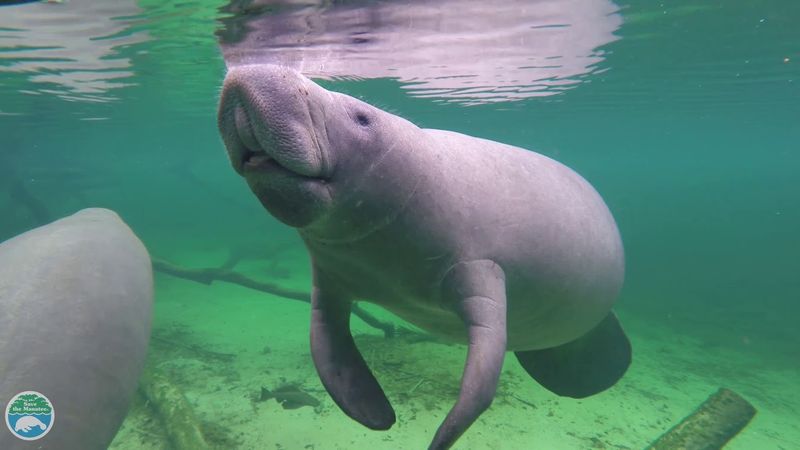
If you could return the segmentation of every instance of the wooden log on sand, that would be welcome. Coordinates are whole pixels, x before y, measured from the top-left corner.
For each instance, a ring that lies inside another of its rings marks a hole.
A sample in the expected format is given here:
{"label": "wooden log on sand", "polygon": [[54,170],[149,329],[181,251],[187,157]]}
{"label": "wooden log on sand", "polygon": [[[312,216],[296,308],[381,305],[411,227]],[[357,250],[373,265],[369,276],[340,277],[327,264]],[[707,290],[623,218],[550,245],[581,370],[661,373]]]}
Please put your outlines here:
{"label": "wooden log on sand", "polygon": [[650,450],[719,450],[742,430],[756,414],[756,410],[748,401],[729,389],[721,388],[711,396],[695,411],[661,436],[646,449]]}
{"label": "wooden log on sand", "polygon": [[168,378],[148,365],[140,379],[140,391],[148,401],[150,406],[156,413],[165,431],[174,450],[206,450],[211,448],[204,438],[200,425],[194,414],[193,410],[181,390],[170,382]]}

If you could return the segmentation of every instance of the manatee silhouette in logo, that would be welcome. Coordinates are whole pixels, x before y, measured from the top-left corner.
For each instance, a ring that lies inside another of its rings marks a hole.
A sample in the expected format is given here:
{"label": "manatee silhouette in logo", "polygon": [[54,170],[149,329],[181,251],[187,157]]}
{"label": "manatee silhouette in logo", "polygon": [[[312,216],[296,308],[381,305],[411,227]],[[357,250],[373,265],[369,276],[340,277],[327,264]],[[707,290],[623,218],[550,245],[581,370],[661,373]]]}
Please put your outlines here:
{"label": "manatee silhouette in logo", "polygon": [[34,416],[24,416],[16,422],[14,427],[15,431],[21,431],[28,432],[32,429],[36,427],[41,428],[39,429],[44,430],[48,427],[46,425]]}

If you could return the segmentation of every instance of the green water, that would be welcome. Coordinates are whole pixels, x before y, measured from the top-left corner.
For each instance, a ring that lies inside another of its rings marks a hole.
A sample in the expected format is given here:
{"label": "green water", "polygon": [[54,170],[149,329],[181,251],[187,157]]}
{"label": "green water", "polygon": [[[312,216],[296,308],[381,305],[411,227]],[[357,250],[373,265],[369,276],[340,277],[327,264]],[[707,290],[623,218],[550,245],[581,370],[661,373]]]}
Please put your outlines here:
{"label": "green water", "polygon": [[[559,401],[524,376],[508,357],[502,397],[460,440],[457,448],[642,448],[721,386],[733,387],[760,410],[754,422],[728,446],[737,449],[800,449],[800,326],[800,122],[800,3],[788,0],[704,2],[618,2],[623,21],[614,41],[602,47],[605,59],[579,85],[556,96],[470,106],[411,97],[396,80],[326,81],[325,86],[363,99],[425,127],[454,130],[536,150],[575,168],[601,192],[619,224],[626,250],[626,283],[617,307],[634,345],[634,365],[620,384],[599,398],[582,402]],[[219,1],[162,2],[146,0],[116,20],[118,27],[105,36],[112,51],[97,60],[125,61],[112,68],[34,65],[25,71],[14,68],[29,62],[10,28],[0,29],[0,240],[85,207],[100,206],[116,210],[146,244],[152,255],[188,267],[220,266],[232,247],[264,248],[236,265],[237,270],[253,278],[303,292],[310,282],[302,246],[291,230],[270,217],[230,167],[216,128],[216,104],[225,69],[214,34],[220,26]],[[423,448],[453,399],[441,386],[457,382],[465,349],[428,342],[403,354],[403,346],[373,341],[368,361],[381,364],[380,354],[404,357],[404,370],[422,375],[432,365],[446,368],[442,384],[396,378],[384,385],[398,412],[399,422],[389,433],[369,431],[348,420],[321,389],[307,351],[307,305],[220,282],[206,286],[157,273],[153,357],[180,385],[218,448]],[[165,432],[148,420],[147,407],[138,401],[114,444],[114,448],[167,448]],[[250,401],[261,386],[276,386],[282,380],[299,382],[322,402],[320,407],[285,410],[275,403]],[[110,89],[59,83],[58,78],[93,71],[112,74]],[[47,212],[38,212],[16,194],[21,185]],[[354,320],[355,334],[376,335],[376,330]],[[519,436],[505,444],[493,435]],[[0,8],[1,17],[19,7]],[[390,377],[390,365],[376,374]]]}

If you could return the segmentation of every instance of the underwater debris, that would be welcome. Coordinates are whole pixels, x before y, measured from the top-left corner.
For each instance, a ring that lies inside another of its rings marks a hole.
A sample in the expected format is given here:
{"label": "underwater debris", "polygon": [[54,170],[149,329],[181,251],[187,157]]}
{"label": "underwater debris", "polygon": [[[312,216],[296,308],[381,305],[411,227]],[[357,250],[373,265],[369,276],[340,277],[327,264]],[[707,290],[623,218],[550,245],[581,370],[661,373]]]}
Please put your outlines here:
{"label": "underwater debris", "polygon": [[[354,337],[365,358],[386,391],[396,396],[393,400],[398,404],[411,405],[428,410],[437,410],[449,404],[458,394],[458,376],[462,368],[461,355],[454,355],[444,342],[432,340],[418,341],[414,335],[404,333],[391,340],[384,339],[377,335],[358,334]],[[438,358],[441,364],[424,364],[432,358]]]}
{"label": "underwater debris", "polygon": [[[247,242],[233,245],[228,248],[228,256],[226,260],[219,269],[232,270],[243,260],[260,260],[267,261],[271,263],[269,270],[271,275],[289,275],[289,271],[285,269],[279,268],[279,255],[286,252],[295,245],[293,242],[280,242],[276,243],[254,242]],[[281,273],[271,273],[276,271]]]}
{"label": "underwater debris", "polygon": [[231,362],[236,358],[236,354],[218,352],[205,348],[199,344],[183,342],[178,339],[173,335],[177,333],[170,333],[161,329],[154,331],[151,336],[151,340],[155,346],[172,350],[180,349],[200,360],[205,361],[212,361]]}
{"label": "underwater debris", "polygon": [[721,449],[747,425],[757,412],[753,405],[733,391],[721,387],[691,414],[661,436],[646,449],[649,450],[678,450],[683,449],[716,450]]}
{"label": "underwater debris", "polygon": [[[222,281],[240,285],[252,289],[278,296],[307,303],[310,303],[310,294],[306,292],[287,289],[272,283],[258,281],[239,273],[222,268],[206,268],[194,269],[184,268],[156,258],[152,258],[153,270],[177,277],[204,284],[210,284],[214,281]],[[381,320],[362,308],[355,302],[350,309],[352,313],[374,328],[381,330],[385,337],[394,337],[397,331],[396,326],[392,323]],[[404,333],[416,333],[405,328]]]}
{"label": "underwater debris", "polygon": [[172,445],[175,450],[205,450],[211,448],[206,441],[199,422],[195,416],[192,408],[189,404],[182,391],[169,380],[164,374],[160,373],[150,365],[145,370],[140,380],[140,390],[159,417]]}
{"label": "underwater debris", "polygon": [[256,401],[261,402],[274,398],[277,402],[281,404],[284,409],[297,409],[305,406],[309,406],[315,408],[320,405],[320,401],[316,398],[302,389],[299,384],[291,383],[286,383],[272,390],[265,387],[261,387],[260,395]]}
{"label": "underwater debris", "polygon": [[[463,367],[462,356],[454,353],[450,346],[457,345],[430,335],[414,333],[399,332],[395,338],[388,340],[375,335],[357,333],[354,337],[366,360],[387,393],[393,397],[393,402],[406,408],[411,412],[410,418],[415,418],[414,412],[422,409],[430,411],[445,409],[459,395],[459,376]],[[534,402],[523,397],[528,382],[527,378],[520,378],[511,373],[504,373],[499,383],[495,401],[499,403],[512,403],[521,405],[525,408],[539,409]],[[438,364],[426,364],[425,361],[437,360]]]}

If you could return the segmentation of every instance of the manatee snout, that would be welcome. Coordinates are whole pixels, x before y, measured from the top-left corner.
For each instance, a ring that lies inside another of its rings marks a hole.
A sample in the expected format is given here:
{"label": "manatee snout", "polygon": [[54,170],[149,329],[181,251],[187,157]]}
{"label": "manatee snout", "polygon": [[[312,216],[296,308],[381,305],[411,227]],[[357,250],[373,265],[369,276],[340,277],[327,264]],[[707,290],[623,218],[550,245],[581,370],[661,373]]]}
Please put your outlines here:
{"label": "manatee snout", "polygon": [[325,178],[326,162],[320,142],[316,135],[317,125],[311,115],[321,118],[321,114],[312,114],[311,108],[319,109],[319,105],[313,105],[312,96],[309,90],[316,87],[294,73],[280,67],[259,65],[235,67],[228,72],[223,87],[219,111],[218,124],[233,167],[241,175],[248,176],[248,172],[262,172],[267,170],[284,169],[298,176],[317,178]]}
{"label": "manatee snout", "polygon": [[312,223],[328,210],[331,196],[328,184],[332,166],[325,133],[324,113],[328,99],[327,92],[292,71],[278,66],[260,65],[235,67],[229,70],[224,81],[218,115],[218,125],[232,165],[236,171],[246,179],[251,189],[266,209],[281,221],[293,227],[302,228]]}

